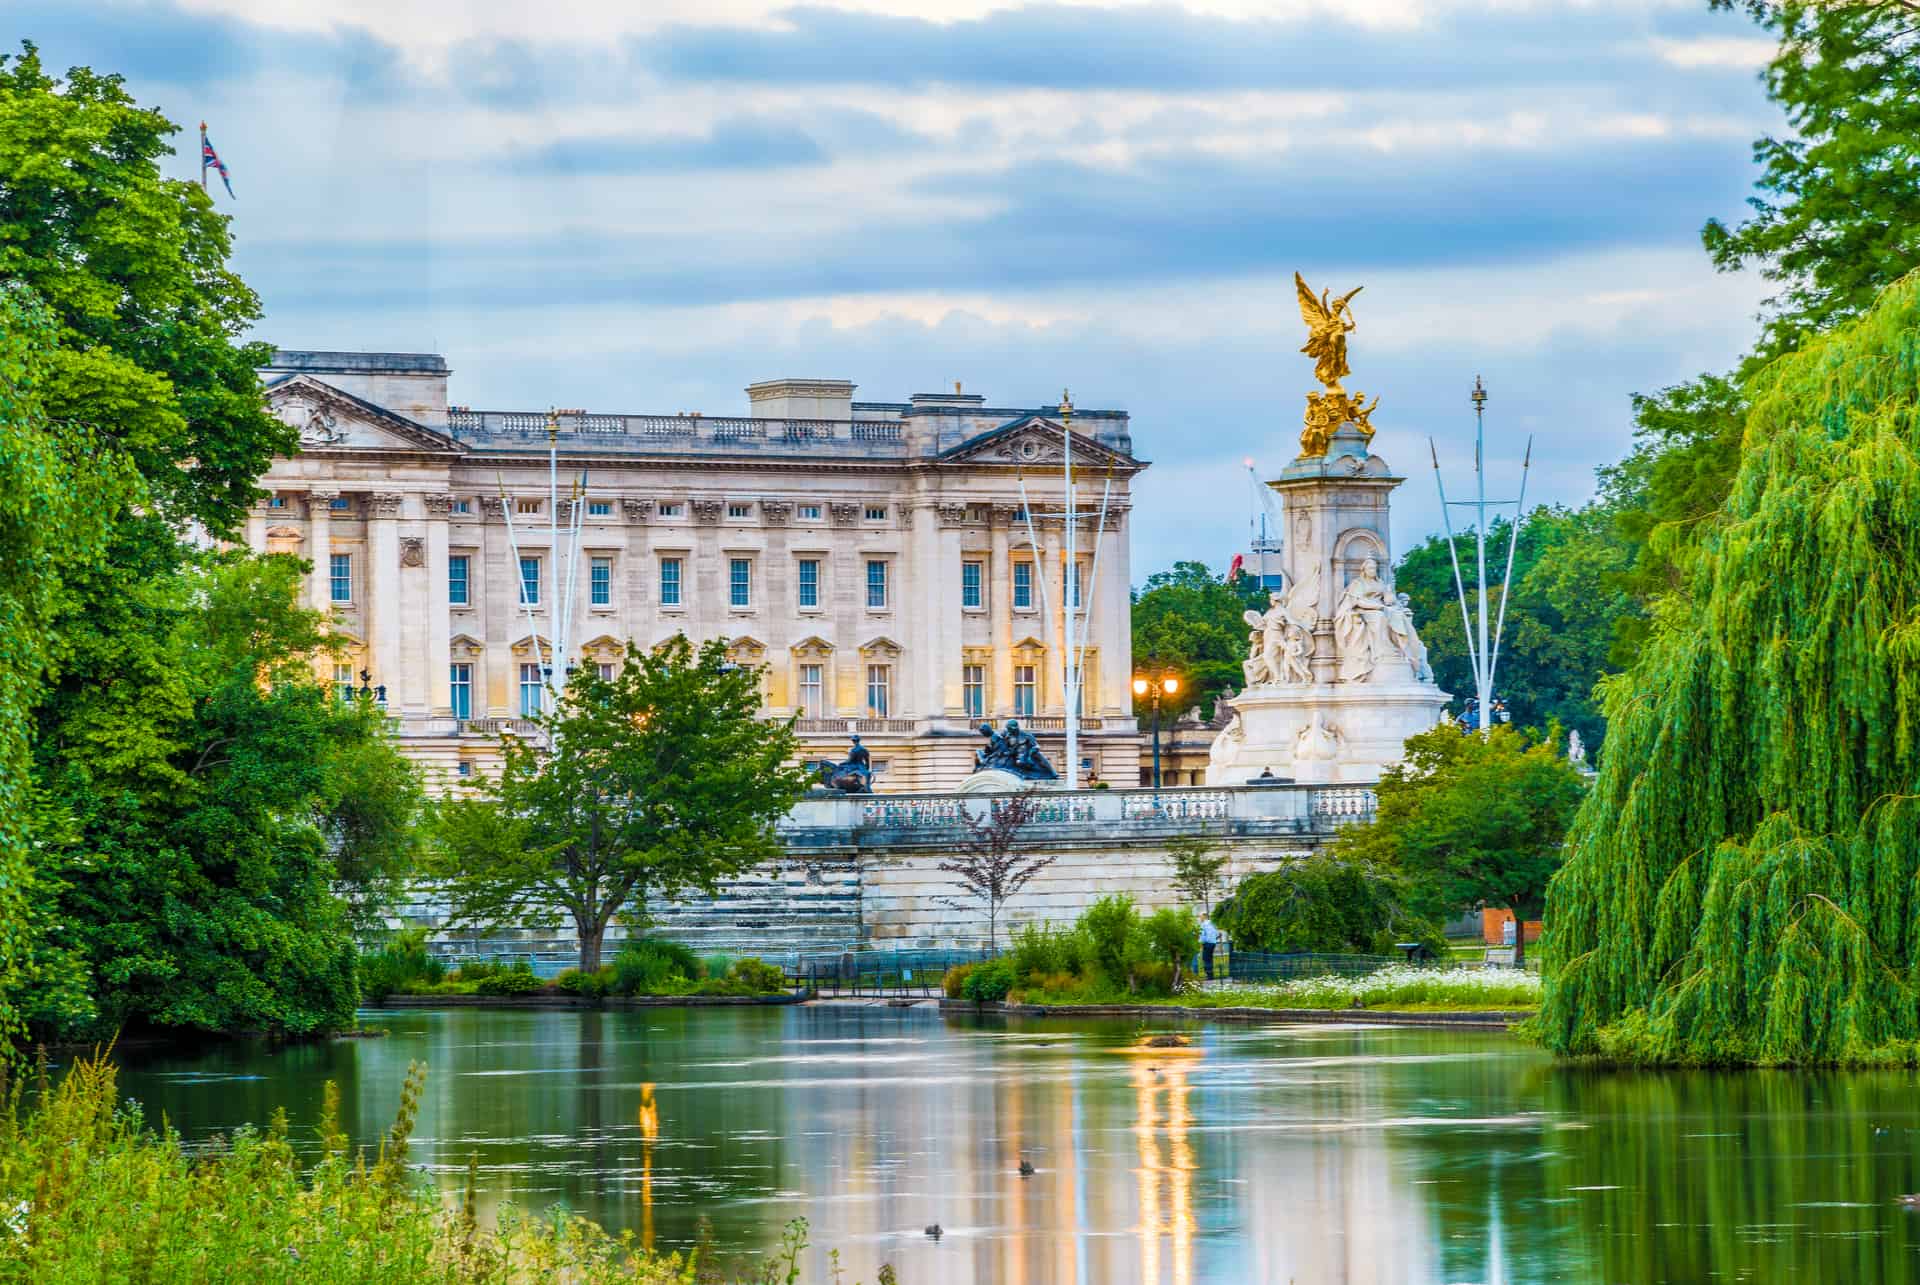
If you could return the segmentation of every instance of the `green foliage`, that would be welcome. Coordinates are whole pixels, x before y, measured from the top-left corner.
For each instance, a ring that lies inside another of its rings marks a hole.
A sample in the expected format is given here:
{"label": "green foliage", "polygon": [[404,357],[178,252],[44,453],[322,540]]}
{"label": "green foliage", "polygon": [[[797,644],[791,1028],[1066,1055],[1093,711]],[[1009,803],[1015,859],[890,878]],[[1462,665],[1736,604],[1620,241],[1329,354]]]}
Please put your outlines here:
{"label": "green foliage", "polygon": [[[1588,747],[1600,749],[1606,728],[1592,689],[1609,668],[1610,649],[1639,609],[1623,582],[1634,552],[1609,505],[1597,504],[1575,511],[1543,506],[1530,511],[1521,525],[1499,654],[1498,689],[1515,725],[1543,728],[1555,723],[1578,730]],[[1409,550],[1395,570],[1395,588],[1408,595],[1440,687],[1454,694],[1457,712],[1474,689],[1459,593],[1445,537],[1436,535]],[[1501,580],[1505,576],[1509,523],[1495,520],[1489,530],[1489,638],[1499,619]],[[1469,606],[1476,614],[1474,546],[1470,536],[1456,534],[1455,545]]]}
{"label": "green foliage", "polygon": [[[1150,669],[1167,668],[1183,678],[1182,691],[1161,709],[1163,718],[1172,718],[1191,706],[1210,710],[1213,698],[1244,686],[1242,663],[1248,654],[1248,630],[1242,615],[1248,608],[1265,609],[1267,597],[1246,577],[1230,583],[1214,575],[1203,563],[1187,561],[1149,577],[1144,588],[1134,594],[1132,609],[1132,652],[1138,665]],[[1135,713],[1143,718],[1150,716],[1150,698],[1136,698]]]}
{"label": "green foliage", "polygon": [[456,921],[492,926],[538,923],[544,907],[564,907],[579,934],[582,970],[598,969],[604,931],[615,914],[641,923],[650,897],[670,898],[692,887],[712,892],[720,880],[780,855],[773,825],[808,788],[791,725],[761,722],[758,674],[731,665],[719,639],[695,648],[681,635],[650,651],[629,644],[625,662],[610,682],[592,666],[579,667],[533,739],[503,738],[503,771],[467,796],[438,808],[434,866],[446,882]]}
{"label": "green foliage", "polygon": [[1605,690],[1614,744],[1568,839],[1569,860],[1552,885],[1546,945],[1549,979],[1538,1032],[1555,1051],[1669,1064],[1920,1062],[1920,904],[1915,901],[1920,862],[1920,522],[1920,277],[1891,286],[1871,313],[1766,368],[1749,382],[1745,453],[1726,506],[1690,569],[1686,594],[1661,610],[1639,663]]}
{"label": "green foliage", "polygon": [[1434,921],[1409,909],[1404,879],[1394,870],[1372,862],[1320,852],[1243,879],[1231,898],[1218,909],[1217,921],[1239,950],[1390,955],[1398,943],[1419,940],[1440,956],[1446,953],[1445,938]]}
{"label": "green foliage", "polygon": [[1076,929],[1085,936],[1090,948],[1093,963],[1110,979],[1121,979],[1127,975],[1127,967],[1138,939],[1140,918],[1132,899],[1124,894],[1111,894],[1099,899],[1082,914]]}
{"label": "green foliage", "polygon": [[444,982],[447,972],[444,962],[429,953],[426,946],[427,931],[423,928],[401,930],[382,950],[361,955],[356,964],[356,974],[362,998],[376,1000],[419,985],[434,986]]}
{"label": "green foliage", "polygon": [[1568,826],[1583,797],[1582,779],[1548,741],[1533,744],[1511,727],[1496,727],[1485,737],[1444,724],[1407,740],[1403,762],[1388,770],[1377,788],[1378,809],[1373,822],[1344,829],[1329,850],[1334,857],[1368,867],[1396,871],[1403,879],[1409,904],[1435,918],[1487,906],[1508,908],[1521,922],[1541,916],[1547,882],[1559,865]]}
{"label": "green foliage", "polygon": [[777,966],[769,964],[755,957],[749,956],[735,960],[727,971],[724,980],[739,993],[754,994],[769,994],[783,992],[786,988],[785,975]]}
{"label": "green foliage", "polygon": [[577,969],[566,969],[555,978],[555,987],[563,993],[598,999],[613,992],[618,980],[616,969],[609,965],[593,972],[583,972]]}
{"label": "green foliage", "polygon": [[1170,965],[1173,970],[1173,984],[1177,987],[1184,965],[1199,953],[1199,920],[1189,907],[1159,909],[1142,921],[1141,927],[1147,950],[1156,961]]}
{"label": "green foliage", "polygon": [[1012,962],[1017,978],[1023,983],[1031,978],[1064,973],[1077,975],[1094,959],[1087,934],[1073,929],[1057,929],[1049,924],[1028,923],[1016,931],[1008,957]]}
{"label": "green foliage", "polygon": [[533,971],[529,961],[521,960],[508,967],[497,968],[478,980],[475,993],[491,996],[507,996],[529,994],[545,989],[543,984]]}
{"label": "green foliage", "polygon": [[1168,851],[1174,870],[1173,885],[1187,902],[1200,907],[1203,913],[1212,906],[1214,893],[1221,887],[1229,856],[1217,842],[1203,835],[1184,835],[1168,841]]}
{"label": "green foliage", "polygon": [[1013,988],[1015,981],[1014,966],[1007,957],[1001,956],[970,967],[960,986],[961,997],[977,1002],[996,1002],[1005,1000]]}
{"label": "green foliage", "polygon": [[0,1205],[12,1223],[0,1225],[0,1279],[58,1285],[134,1280],[166,1285],[282,1280],[320,1283],[429,1280],[467,1285],[563,1280],[585,1285],[617,1281],[640,1285],[692,1285],[695,1267],[677,1256],[656,1257],[564,1211],[535,1215],[510,1207],[485,1224],[467,1207],[450,1206],[407,1168],[410,1136],[424,1085],[425,1067],[410,1069],[395,1122],[378,1140],[373,1159],[355,1159],[339,1118],[339,1093],[328,1083],[318,1162],[304,1165],[283,1111],[264,1129],[250,1128],[189,1153],[177,1132],[153,1130],[135,1105],[120,1103],[112,1066],[85,1059],[29,1102],[18,1083],[0,1097]]}
{"label": "green foliage", "polygon": [[687,947],[679,943],[649,938],[636,938],[624,943],[614,959],[614,993],[625,995],[666,994],[708,976],[706,965]]}
{"label": "green foliage", "polygon": [[978,965],[974,963],[965,963],[950,967],[943,976],[942,986],[944,995],[950,999],[965,998],[965,987],[967,980]]}

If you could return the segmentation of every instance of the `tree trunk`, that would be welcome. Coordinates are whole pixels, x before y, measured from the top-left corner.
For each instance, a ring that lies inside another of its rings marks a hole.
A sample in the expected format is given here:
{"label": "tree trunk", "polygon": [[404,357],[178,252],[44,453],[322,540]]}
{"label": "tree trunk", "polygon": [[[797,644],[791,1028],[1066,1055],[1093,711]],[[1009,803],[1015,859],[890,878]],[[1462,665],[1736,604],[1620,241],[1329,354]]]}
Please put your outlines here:
{"label": "tree trunk", "polygon": [[579,968],[582,973],[589,973],[597,971],[600,965],[604,932],[604,924],[578,924],[579,950]]}
{"label": "tree trunk", "polygon": [[1513,964],[1516,969],[1525,969],[1525,940],[1526,910],[1518,904],[1510,904],[1509,908],[1515,919],[1515,945]]}

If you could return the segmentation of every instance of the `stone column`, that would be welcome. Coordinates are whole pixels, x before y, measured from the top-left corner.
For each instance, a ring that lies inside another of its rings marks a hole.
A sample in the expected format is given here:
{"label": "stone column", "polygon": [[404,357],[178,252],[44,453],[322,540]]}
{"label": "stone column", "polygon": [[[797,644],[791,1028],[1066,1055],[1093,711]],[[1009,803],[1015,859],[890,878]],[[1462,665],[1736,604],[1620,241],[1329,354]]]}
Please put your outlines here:
{"label": "stone column", "polygon": [[308,492],[308,551],[312,563],[311,580],[311,606],[326,615],[331,613],[330,574],[329,555],[331,551],[330,516],[329,504],[341,494],[337,489],[313,489]]}
{"label": "stone column", "polygon": [[1089,700],[1089,711],[1124,716],[1131,710],[1130,566],[1128,516],[1130,505],[1115,501],[1108,510],[1109,527],[1100,554],[1100,583],[1097,587],[1095,638],[1100,650],[1100,689],[1097,702]]}
{"label": "stone column", "polygon": [[1009,551],[1009,527],[1013,512],[1012,506],[994,505],[990,517],[990,557],[987,571],[993,659],[987,712],[1000,721],[1010,716],[1012,701],[1012,632],[1013,560]]}
{"label": "stone column", "polygon": [[627,591],[622,602],[620,616],[624,622],[624,638],[643,648],[651,647],[657,633],[658,611],[654,586],[657,579],[657,560],[652,548],[647,521],[653,512],[654,500],[628,498],[621,501],[623,513],[627,523],[624,549]]}
{"label": "stone column", "polygon": [[804,635],[793,632],[803,624],[797,616],[794,572],[786,528],[794,506],[788,500],[766,499],[759,504],[766,535],[759,565],[759,604],[765,631],[767,673],[764,688],[769,709],[774,713],[793,712],[799,700],[791,648]]}
{"label": "stone column", "polygon": [[425,537],[425,612],[427,621],[426,690],[430,714],[443,717],[451,716],[450,669],[451,610],[448,589],[450,533],[449,528],[453,497],[446,494],[430,494],[425,497],[428,520]]}
{"label": "stone column", "polygon": [[511,631],[518,611],[518,567],[512,565],[511,549],[505,524],[504,500],[498,496],[479,496],[482,515],[481,567],[477,587],[485,648],[475,709],[476,716],[505,717],[515,715],[514,658],[510,649],[515,636]]}
{"label": "stone column", "polygon": [[265,508],[266,500],[260,500],[250,506],[244,527],[244,546],[256,554],[263,554],[267,548],[266,533],[271,512]]}
{"label": "stone column", "polygon": [[901,608],[912,600],[911,627],[906,633],[905,672],[897,676],[902,702],[898,715],[926,719],[941,717],[944,707],[941,690],[942,665],[939,654],[945,642],[958,643],[957,629],[943,637],[942,631],[948,588],[941,579],[941,541],[937,509],[924,501],[912,509],[908,548],[899,568],[901,583],[890,587]]}
{"label": "stone column", "polygon": [[401,579],[398,521],[404,497],[401,493],[383,492],[369,495],[367,518],[367,604],[364,612],[374,684],[387,686],[389,708],[397,714],[405,702],[401,644],[402,616],[405,609]]}
{"label": "stone column", "polygon": [[936,618],[927,663],[934,671],[938,703],[929,708],[929,713],[958,721],[964,719],[963,686],[963,614],[961,605],[962,545],[967,508],[964,503],[946,503],[938,507],[939,528],[935,561],[935,578],[922,593],[932,592],[939,596],[931,615]]}

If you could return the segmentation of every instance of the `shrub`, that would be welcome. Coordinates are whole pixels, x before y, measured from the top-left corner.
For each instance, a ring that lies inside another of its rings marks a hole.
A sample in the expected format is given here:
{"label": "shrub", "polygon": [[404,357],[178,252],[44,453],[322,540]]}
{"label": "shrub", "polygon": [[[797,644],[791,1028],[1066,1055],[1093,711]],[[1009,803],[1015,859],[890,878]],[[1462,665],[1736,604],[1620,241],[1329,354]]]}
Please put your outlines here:
{"label": "shrub", "polygon": [[1243,879],[1230,901],[1219,908],[1215,920],[1241,949],[1267,951],[1391,954],[1397,942],[1421,941],[1443,959],[1447,953],[1444,937],[1435,923],[1407,909],[1401,879],[1367,864],[1322,853],[1286,864],[1275,870]]}
{"label": "shrub", "polygon": [[968,978],[978,965],[974,963],[964,963],[950,967],[943,976],[943,991],[946,997],[952,999],[960,999],[965,997],[964,987]]}
{"label": "shrub", "polygon": [[509,968],[499,968],[480,979],[476,988],[478,994],[499,996],[525,994],[541,990],[543,986],[527,961],[521,960]]}
{"label": "shrub", "polygon": [[1009,953],[1016,979],[1023,981],[1037,976],[1080,972],[1091,955],[1086,935],[1074,929],[1057,929],[1049,925],[1028,923],[1017,930]]}
{"label": "shrub", "polygon": [[1145,997],[1166,997],[1172,995],[1176,983],[1177,967],[1172,963],[1156,961],[1137,961],[1131,965],[1130,981],[1134,994]]}
{"label": "shrub", "polygon": [[595,998],[599,998],[609,993],[617,976],[612,966],[604,966],[595,972],[587,973],[576,968],[564,970],[556,979],[556,986],[561,992]]}
{"label": "shrub", "polygon": [[489,959],[476,959],[464,962],[450,975],[449,980],[464,983],[482,981],[502,971],[502,966],[498,961]]}
{"label": "shrub", "polygon": [[[1171,972],[1169,990],[1178,987],[1184,965],[1199,952],[1199,924],[1191,908],[1161,908],[1142,922],[1142,930],[1153,962],[1169,964]],[[1135,975],[1137,979],[1144,964],[1135,964]]]}
{"label": "shrub", "polygon": [[1136,945],[1140,918],[1131,898],[1122,893],[1100,898],[1083,913],[1078,923],[1078,930],[1085,934],[1093,961],[1111,978],[1125,977],[1132,947]]}
{"label": "shrub", "polygon": [[426,946],[427,930],[421,926],[400,931],[382,950],[361,956],[357,963],[356,971],[362,996],[369,999],[378,999],[421,983],[438,984],[446,975],[445,963],[429,953]]}
{"label": "shrub", "polygon": [[748,994],[763,994],[783,992],[786,988],[786,978],[781,968],[750,956],[736,960],[727,971],[725,979],[735,984]]}
{"label": "shrub", "polygon": [[685,990],[707,974],[706,967],[693,951],[679,943],[651,938],[636,938],[625,942],[611,965],[614,973],[613,990],[622,995],[673,993]]}
{"label": "shrub", "polygon": [[972,966],[961,987],[962,997],[975,1002],[995,1002],[1005,1000],[1015,984],[1014,966],[1008,957],[1002,956]]}

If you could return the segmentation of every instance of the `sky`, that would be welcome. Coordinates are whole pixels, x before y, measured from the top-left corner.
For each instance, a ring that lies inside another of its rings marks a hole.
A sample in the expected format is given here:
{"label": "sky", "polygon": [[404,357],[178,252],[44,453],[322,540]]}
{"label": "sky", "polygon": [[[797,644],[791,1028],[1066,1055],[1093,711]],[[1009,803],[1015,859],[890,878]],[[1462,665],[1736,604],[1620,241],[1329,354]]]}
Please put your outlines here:
{"label": "sky", "polygon": [[747,383],[787,376],[852,379],[862,400],[894,401],[961,382],[997,406],[1051,405],[1068,386],[1077,405],[1130,411],[1136,452],[1153,466],[1136,481],[1132,552],[1135,581],[1182,558],[1223,566],[1246,542],[1258,488],[1295,454],[1310,371],[1291,276],[1358,296],[1347,387],[1380,396],[1374,450],[1409,480],[1394,496],[1396,554],[1439,527],[1428,437],[1455,497],[1472,488],[1472,380],[1486,380],[1489,494],[1511,497],[1528,435],[1535,439],[1528,502],[1580,504],[1631,443],[1630,398],[1733,363],[1750,342],[1765,283],[1712,270],[1698,239],[1707,218],[1738,219],[1754,179],[1751,140],[1786,128],[1758,80],[1771,46],[1742,15],[1709,12],[1705,0],[1193,0],[1187,3],[856,0],[798,6],[761,0],[172,0],[9,0],[5,30],[36,41],[49,64],[123,72],[133,93],[182,126],[169,172],[197,178],[195,127],[203,118],[233,177],[234,265],[263,297],[259,337],[286,347],[441,352],[453,368],[452,400],[479,408],[745,414]]}

